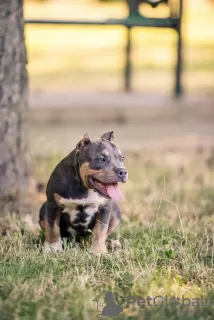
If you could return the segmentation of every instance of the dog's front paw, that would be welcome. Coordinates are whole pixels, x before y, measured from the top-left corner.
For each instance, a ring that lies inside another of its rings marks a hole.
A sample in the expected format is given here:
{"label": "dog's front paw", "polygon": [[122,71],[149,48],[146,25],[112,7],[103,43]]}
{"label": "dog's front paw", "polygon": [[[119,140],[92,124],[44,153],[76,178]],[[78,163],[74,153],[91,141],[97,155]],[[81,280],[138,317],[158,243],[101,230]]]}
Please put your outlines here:
{"label": "dog's front paw", "polygon": [[62,241],[60,238],[59,240],[53,243],[50,243],[46,241],[44,243],[43,251],[46,253],[52,253],[50,252],[57,253],[63,252]]}
{"label": "dog's front paw", "polygon": [[117,240],[112,239],[108,239],[107,242],[108,248],[112,250],[117,250],[121,249],[121,243]]}
{"label": "dog's front paw", "polygon": [[90,251],[95,255],[100,258],[102,255],[107,253],[107,249],[105,244],[92,244],[91,249]]}

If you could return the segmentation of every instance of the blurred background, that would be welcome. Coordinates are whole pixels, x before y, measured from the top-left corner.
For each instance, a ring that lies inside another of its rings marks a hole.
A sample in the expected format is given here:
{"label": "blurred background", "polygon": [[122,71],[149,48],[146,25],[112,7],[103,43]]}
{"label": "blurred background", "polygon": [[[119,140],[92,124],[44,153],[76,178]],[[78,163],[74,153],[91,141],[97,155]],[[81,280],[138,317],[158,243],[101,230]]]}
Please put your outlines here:
{"label": "blurred background", "polygon": [[[123,86],[124,50],[126,43],[126,28],[117,26],[68,26],[26,25],[26,39],[29,59],[30,85],[33,91],[57,91],[61,92],[74,91],[88,91],[114,92],[122,90]],[[184,20],[183,24],[185,71],[184,76],[184,83],[186,91],[190,93],[212,94],[214,81],[214,8],[210,0],[184,0]],[[134,92],[148,92],[171,93],[173,82],[173,69],[176,58],[176,33],[172,30],[165,30],[153,28],[134,28],[131,35],[133,43],[132,57],[133,67],[133,75],[132,88]],[[125,18],[128,14],[128,8],[125,0],[76,0],[69,1],[57,0],[35,1],[25,0],[25,19],[32,19],[99,20],[97,21],[113,18]],[[141,6],[141,12],[154,16],[164,17],[168,15],[168,7],[162,3],[158,8],[153,9],[145,4]]]}
{"label": "blurred background", "polygon": [[[32,155],[55,153],[59,152],[65,154],[71,150],[86,131],[94,138],[107,130],[114,129],[118,144],[125,150],[147,148],[211,146],[214,141],[214,92],[214,2],[207,0],[184,0],[184,11],[182,28],[183,36],[183,55],[184,63],[182,77],[184,95],[179,99],[174,99],[173,92],[175,81],[175,74],[177,35],[173,29],[166,29],[134,27],[131,32],[132,47],[131,54],[132,68],[131,89],[129,93],[124,92],[124,73],[127,30],[122,26],[94,26],[26,24],[26,42],[28,54],[28,68],[30,80],[30,142]],[[25,0],[25,19],[95,20],[99,21],[116,18],[127,18],[128,8],[126,1],[121,0],[66,0],[41,0],[35,1]],[[164,3],[153,9],[149,4],[140,4],[140,12],[151,17],[165,17],[169,15],[169,9]]]}

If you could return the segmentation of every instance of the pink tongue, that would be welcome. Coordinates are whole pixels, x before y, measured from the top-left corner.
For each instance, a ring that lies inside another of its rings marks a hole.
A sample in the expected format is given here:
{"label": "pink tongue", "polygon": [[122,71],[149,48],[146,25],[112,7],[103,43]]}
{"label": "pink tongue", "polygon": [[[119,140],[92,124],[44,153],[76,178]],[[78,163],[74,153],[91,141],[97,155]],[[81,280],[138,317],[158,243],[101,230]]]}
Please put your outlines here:
{"label": "pink tongue", "polygon": [[124,199],[124,195],[123,194],[120,190],[117,184],[113,184],[111,185],[107,185],[106,190],[107,188],[107,192],[109,196],[109,197],[116,201],[119,201]]}

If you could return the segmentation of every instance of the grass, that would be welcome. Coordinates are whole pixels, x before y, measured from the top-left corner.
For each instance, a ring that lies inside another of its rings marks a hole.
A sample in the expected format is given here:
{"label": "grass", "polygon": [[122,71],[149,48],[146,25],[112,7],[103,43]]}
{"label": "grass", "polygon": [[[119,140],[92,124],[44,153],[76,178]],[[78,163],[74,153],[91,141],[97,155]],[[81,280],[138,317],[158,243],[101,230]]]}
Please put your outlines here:
{"label": "grass", "polygon": [[[67,245],[64,253],[57,255],[46,255],[41,252],[40,234],[33,234],[26,227],[22,230],[19,220],[15,232],[10,232],[0,239],[0,319],[34,319],[67,320],[74,319],[87,320],[96,319],[97,312],[95,298],[99,296],[98,308],[102,309],[105,291],[111,290],[117,303],[123,306],[123,313],[114,319],[138,320],[176,319],[191,320],[213,319],[214,315],[213,303],[203,307],[183,307],[176,305],[174,299],[168,306],[139,307],[140,300],[128,305],[128,296],[142,298],[168,295],[169,300],[183,295],[191,300],[203,296],[212,301],[214,294],[214,249],[213,245],[214,179],[214,158],[212,150],[199,149],[194,151],[175,150],[155,151],[147,151],[136,153],[127,153],[126,160],[130,178],[128,183],[122,187],[127,200],[121,205],[123,220],[117,234],[122,243],[123,249],[114,253],[110,252],[100,262],[90,254],[88,248],[80,249],[73,244]],[[32,161],[33,175],[41,181],[46,181],[53,168],[62,156],[57,155],[47,158],[35,157]],[[37,218],[37,211],[33,214]]]}
{"label": "grass", "polygon": [[[121,27],[107,27],[51,26],[26,25],[26,40],[29,62],[28,68],[31,80],[30,85],[33,90],[54,90],[58,91],[87,90],[115,91],[123,88],[123,74],[125,58],[124,53],[126,42],[126,30]],[[170,84],[173,80],[173,72],[176,58],[175,53],[176,37],[174,31],[143,28],[134,28],[132,32],[133,48],[132,54],[133,68],[133,90],[156,91],[162,92],[171,90]],[[208,93],[212,91],[214,64],[212,51],[213,47],[214,26],[213,21],[213,8],[204,0],[197,0],[197,7],[194,0],[185,1],[186,9],[184,28],[184,43],[185,71],[184,78],[185,84],[190,91],[196,92],[200,89]],[[116,17],[123,18],[128,14],[124,2],[117,1],[113,4],[83,1],[73,3],[66,1],[60,2],[55,1],[43,3],[25,2],[25,18],[85,19],[104,19]],[[149,14],[153,14],[153,10],[146,10]]]}

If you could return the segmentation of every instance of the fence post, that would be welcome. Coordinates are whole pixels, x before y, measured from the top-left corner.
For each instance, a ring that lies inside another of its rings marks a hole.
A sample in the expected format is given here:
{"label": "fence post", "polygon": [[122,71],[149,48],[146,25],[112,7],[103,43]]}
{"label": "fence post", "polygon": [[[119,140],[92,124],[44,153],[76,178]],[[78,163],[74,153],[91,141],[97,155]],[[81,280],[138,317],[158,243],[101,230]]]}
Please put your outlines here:
{"label": "fence post", "polygon": [[183,8],[183,0],[180,0],[179,19],[178,18],[177,29],[176,27],[178,37],[177,42],[177,54],[176,71],[175,86],[174,93],[177,98],[181,96],[182,96],[183,92],[182,79],[183,59],[183,54],[182,56],[183,50],[183,45],[182,30],[182,26]]}
{"label": "fence post", "polygon": [[131,90],[131,75],[132,71],[131,58],[131,27],[128,26],[127,29],[127,37],[126,41],[125,56],[126,61],[125,64],[124,81],[124,89],[127,93],[128,92]]}

